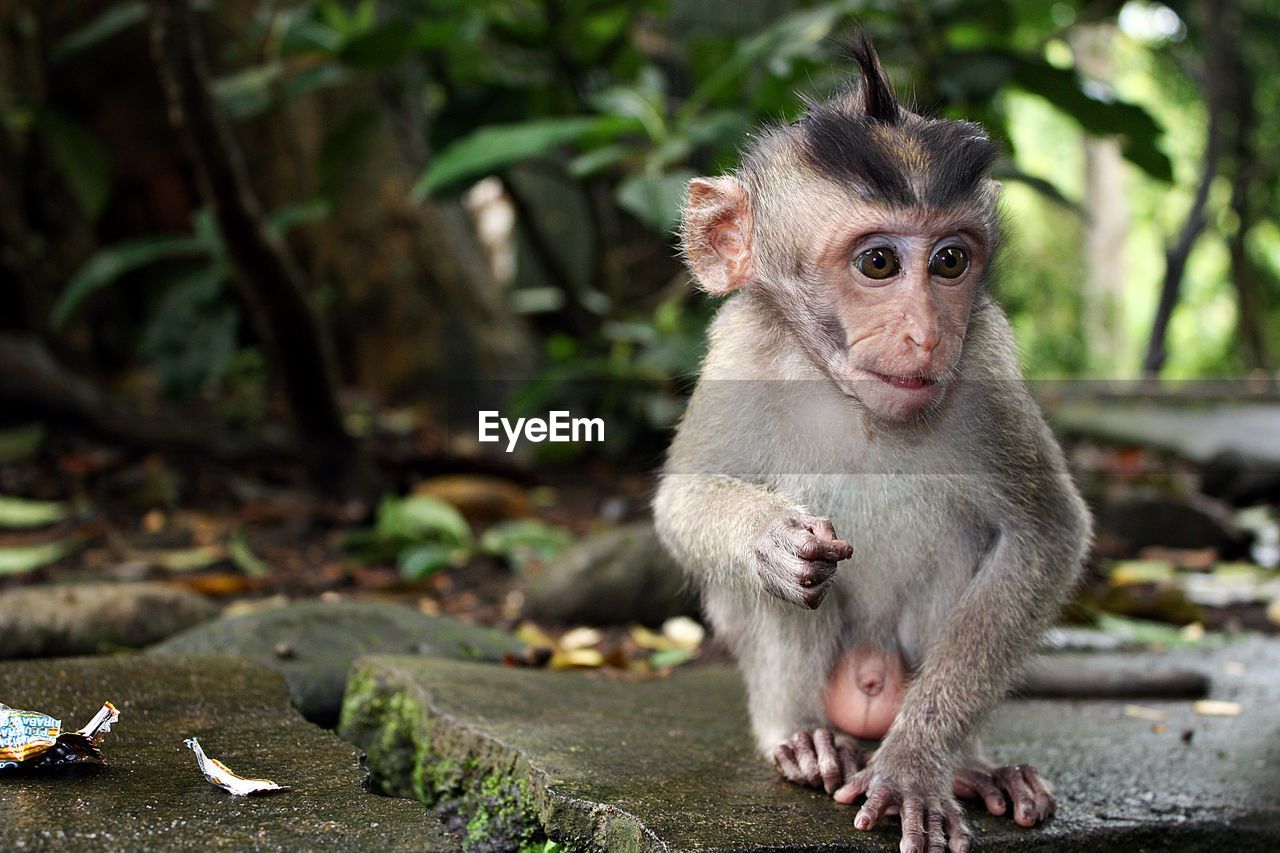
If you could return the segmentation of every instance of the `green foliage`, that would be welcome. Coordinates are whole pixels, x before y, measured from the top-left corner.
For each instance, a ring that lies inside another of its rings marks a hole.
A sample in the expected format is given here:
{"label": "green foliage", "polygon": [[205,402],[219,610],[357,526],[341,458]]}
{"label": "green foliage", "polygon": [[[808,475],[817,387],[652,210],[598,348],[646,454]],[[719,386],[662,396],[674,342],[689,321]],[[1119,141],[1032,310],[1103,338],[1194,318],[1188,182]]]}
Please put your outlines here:
{"label": "green foliage", "polygon": [[569,142],[592,136],[609,139],[632,128],[630,123],[607,117],[565,117],[502,125],[486,126],[459,140],[438,155],[413,190],[414,199],[420,200],[442,188],[468,180],[473,181],[506,167]]}
{"label": "green foliage", "polygon": [[481,550],[485,553],[503,558],[511,567],[521,571],[531,560],[549,560],[571,544],[574,538],[565,530],[551,526],[537,519],[519,519],[496,524],[484,532],[480,542]]}
{"label": "green foliage", "polygon": [[40,107],[33,112],[33,127],[48,138],[64,179],[84,214],[90,218],[96,218],[105,207],[109,193],[109,171],[107,157],[100,144],[79,124],[64,114],[50,107]]}
{"label": "green foliage", "polygon": [[208,247],[202,239],[184,236],[156,236],[136,239],[106,247],[95,253],[72,278],[55,303],[51,315],[51,322],[56,329],[64,326],[90,295],[114,283],[125,275],[162,260],[197,256],[207,253]]}
{"label": "green foliage", "polygon": [[468,522],[451,504],[430,496],[397,497],[388,495],[383,498],[378,508],[374,528],[350,533],[345,544],[348,550],[367,562],[395,562],[405,577],[417,580],[450,566],[462,565],[474,552],[474,539]]}
{"label": "green foliage", "polygon": [[58,62],[103,42],[145,20],[149,17],[149,4],[140,0],[130,0],[107,8],[85,25],[75,30],[58,41],[52,52],[53,61]]}

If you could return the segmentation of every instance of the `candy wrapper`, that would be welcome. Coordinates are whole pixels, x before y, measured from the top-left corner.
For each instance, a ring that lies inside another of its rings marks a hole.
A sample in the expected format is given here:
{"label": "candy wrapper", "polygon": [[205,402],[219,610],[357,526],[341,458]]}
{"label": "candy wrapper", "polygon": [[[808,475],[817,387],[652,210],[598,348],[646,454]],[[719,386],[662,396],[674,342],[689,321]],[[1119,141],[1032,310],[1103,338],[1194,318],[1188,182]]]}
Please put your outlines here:
{"label": "candy wrapper", "polygon": [[271,780],[246,778],[238,775],[221,762],[206,755],[195,737],[184,740],[184,744],[195,753],[199,768],[208,781],[236,796],[242,796],[289,791],[291,787],[280,785]]}
{"label": "candy wrapper", "polygon": [[63,731],[61,721],[43,713],[14,709],[0,702],[0,770],[18,768],[30,769],[72,764],[86,764],[105,765],[106,761],[98,748],[104,737],[118,720],[120,712],[107,701],[87,725],[76,731]]}

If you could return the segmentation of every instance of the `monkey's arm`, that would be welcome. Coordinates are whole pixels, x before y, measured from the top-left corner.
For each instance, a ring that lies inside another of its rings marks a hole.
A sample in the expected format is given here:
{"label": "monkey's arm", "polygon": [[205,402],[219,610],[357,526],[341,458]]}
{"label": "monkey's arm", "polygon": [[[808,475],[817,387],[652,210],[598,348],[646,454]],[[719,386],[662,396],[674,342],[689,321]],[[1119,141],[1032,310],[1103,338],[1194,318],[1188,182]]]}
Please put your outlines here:
{"label": "monkey's arm", "polygon": [[837,538],[829,520],[808,514],[800,504],[767,488],[725,475],[669,472],[663,476],[654,504],[656,530],[666,546],[683,566],[703,584],[722,584],[754,590],[762,589],[783,600],[814,610],[820,605],[832,583],[837,562],[852,555],[852,546]]}
{"label": "monkey's arm", "polygon": [[907,691],[901,710],[867,773],[837,793],[837,799],[849,803],[865,792],[868,800],[854,820],[858,828],[870,828],[889,805],[911,798],[944,800],[957,765],[983,716],[996,704],[1027,657],[1035,651],[1041,631],[1056,614],[1078,575],[1091,533],[1087,509],[1071,485],[1060,451],[1030,402],[1019,394],[1009,415],[1022,424],[995,434],[1028,437],[1021,447],[1001,447],[1004,458],[989,494],[994,518],[998,519],[996,537],[936,638],[931,641],[918,674]]}

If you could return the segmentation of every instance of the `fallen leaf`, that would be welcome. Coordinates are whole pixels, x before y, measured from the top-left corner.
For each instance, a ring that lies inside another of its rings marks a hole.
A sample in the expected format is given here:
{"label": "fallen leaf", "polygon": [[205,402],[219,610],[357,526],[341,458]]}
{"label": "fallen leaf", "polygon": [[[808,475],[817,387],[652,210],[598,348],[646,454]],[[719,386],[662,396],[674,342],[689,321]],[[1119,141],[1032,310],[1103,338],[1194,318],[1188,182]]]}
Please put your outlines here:
{"label": "fallen leaf", "polygon": [[43,425],[38,422],[0,430],[0,464],[16,462],[35,454],[43,444],[46,434]]}
{"label": "fallen leaf", "polygon": [[633,642],[641,648],[656,651],[672,650],[678,647],[672,639],[662,634],[653,631],[641,625],[635,625],[630,630],[630,635]]}
{"label": "fallen leaf", "polygon": [[604,654],[595,649],[572,649],[568,650],[558,650],[552,656],[548,664],[549,668],[556,670],[575,668],[597,668],[603,666],[605,662]]}
{"label": "fallen leaf", "polygon": [[5,496],[0,496],[0,528],[25,529],[43,527],[65,520],[72,515],[73,510],[70,504],[60,501],[44,501]]}
{"label": "fallen leaf", "polygon": [[1276,598],[1275,600],[1271,601],[1266,610],[1266,616],[1269,622],[1275,625],[1280,625],[1280,598]]}
{"label": "fallen leaf", "polygon": [[1239,703],[1219,700],[1200,700],[1193,703],[1193,713],[1204,716],[1226,716],[1230,717],[1239,716],[1242,711],[1242,707]]}
{"label": "fallen leaf", "polygon": [[705,638],[705,630],[701,624],[686,616],[678,616],[667,620],[662,626],[662,634],[669,639],[679,648],[690,651],[698,649]]}
{"label": "fallen leaf", "polygon": [[512,482],[491,476],[462,474],[435,477],[418,484],[413,490],[414,495],[434,497],[451,504],[470,520],[480,522],[526,517],[532,514],[530,502],[523,489]]}
{"label": "fallen leaf", "polygon": [[604,637],[598,629],[587,627],[579,627],[566,632],[559,638],[558,646],[563,649],[569,651],[588,648],[598,645]]}
{"label": "fallen leaf", "polygon": [[150,552],[144,555],[139,555],[140,559],[147,560],[167,571],[178,573],[190,572],[210,567],[226,558],[226,552],[221,546],[200,546],[191,548],[166,550]]}
{"label": "fallen leaf", "polygon": [[655,669],[664,669],[677,667],[692,660],[696,656],[692,651],[680,648],[656,651],[649,657],[649,662]]}
{"label": "fallen leaf", "polygon": [[1159,722],[1165,720],[1165,715],[1164,711],[1154,708],[1132,704],[1125,704],[1123,711],[1123,716],[1130,717],[1155,722]]}
{"label": "fallen leaf", "polygon": [[553,648],[557,645],[555,641],[544,629],[532,622],[527,621],[520,624],[515,631],[515,636],[522,642],[529,646],[544,648]]}
{"label": "fallen leaf", "polygon": [[272,566],[252,552],[241,528],[235,532],[228,543],[227,554],[235,565],[248,576],[258,578],[266,577],[272,573]]}
{"label": "fallen leaf", "polygon": [[55,562],[80,549],[84,543],[77,537],[69,537],[53,542],[31,546],[0,549],[0,576],[24,574]]}
{"label": "fallen leaf", "polygon": [[1109,584],[1114,587],[1144,584],[1164,583],[1172,580],[1175,574],[1174,566],[1170,562],[1159,560],[1130,560],[1115,563],[1108,574]]}

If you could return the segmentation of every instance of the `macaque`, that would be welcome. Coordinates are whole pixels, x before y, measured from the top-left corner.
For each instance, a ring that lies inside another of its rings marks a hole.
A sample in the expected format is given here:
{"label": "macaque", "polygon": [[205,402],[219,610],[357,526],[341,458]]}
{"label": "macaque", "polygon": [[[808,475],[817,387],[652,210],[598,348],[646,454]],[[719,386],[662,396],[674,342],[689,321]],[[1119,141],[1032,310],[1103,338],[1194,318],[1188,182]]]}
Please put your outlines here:
{"label": "macaque", "polygon": [[1056,443],[1021,381],[1010,324],[987,292],[999,244],[998,185],[988,174],[998,150],[977,125],[925,118],[899,105],[870,42],[861,36],[850,49],[861,70],[857,84],[789,125],[764,130],[751,144],[736,175],[691,181],[682,224],[682,247],[693,277],[710,295],[731,295],[713,321],[700,379],[671,445],[654,506],[659,537],[701,588],[706,616],[740,663],[757,747],[788,781],[823,790],[841,804],[861,802],[853,826],[868,831],[886,814],[901,814],[901,851],[969,850],[972,835],[957,797],[980,798],[988,811],[1034,827],[1056,808],[1049,786],[1030,765],[996,767],[979,750],[978,726],[1012,684],[1079,576],[1092,525]]}

